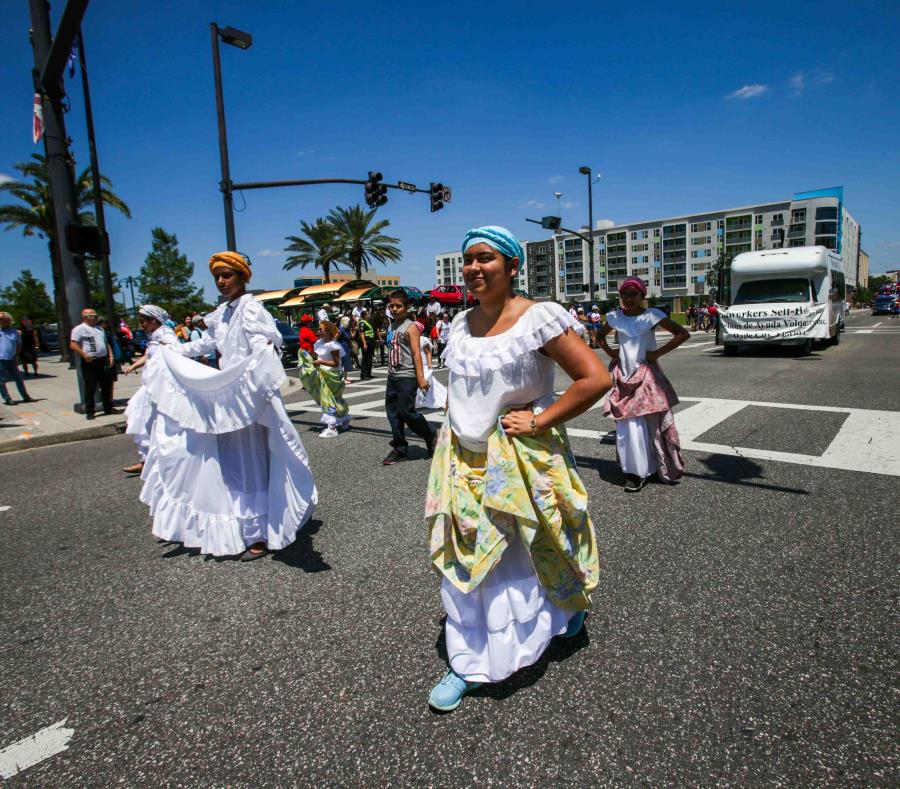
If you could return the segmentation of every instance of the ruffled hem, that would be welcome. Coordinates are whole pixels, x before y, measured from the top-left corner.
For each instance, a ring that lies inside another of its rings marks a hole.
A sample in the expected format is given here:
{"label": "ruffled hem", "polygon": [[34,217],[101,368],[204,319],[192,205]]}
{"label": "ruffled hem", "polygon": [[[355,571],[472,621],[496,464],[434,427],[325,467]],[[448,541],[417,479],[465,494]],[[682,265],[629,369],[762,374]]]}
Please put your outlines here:
{"label": "ruffled hem", "polygon": [[142,458],[146,458],[149,447],[150,437],[154,415],[153,405],[145,386],[141,386],[129,400],[124,413],[126,418],[126,433],[132,437]]}
{"label": "ruffled hem", "polygon": [[[466,377],[481,377],[487,370],[500,370],[503,366],[514,364],[527,354],[540,350],[551,340],[570,330],[582,333],[584,328],[559,306],[540,303],[529,308],[520,321],[528,320],[534,324],[522,333],[516,333],[516,327],[495,337],[475,338],[470,336],[464,324],[451,333],[450,341],[441,358],[452,373]],[[460,321],[465,321],[465,313],[461,313]]]}
{"label": "ruffled hem", "polygon": [[[216,371],[165,350],[150,361],[157,367],[146,385],[148,395],[159,411],[178,423],[180,427],[199,433],[221,434],[246,428],[258,421],[260,413],[278,391],[286,376],[270,346],[259,349],[243,363],[222,371]],[[196,380],[188,380],[186,375],[198,373]],[[197,364],[198,370],[182,366]]]}
{"label": "ruffled hem", "polygon": [[351,420],[351,416],[348,414],[344,416],[340,417],[324,413],[320,416],[320,422],[330,427],[342,427],[348,425]]}

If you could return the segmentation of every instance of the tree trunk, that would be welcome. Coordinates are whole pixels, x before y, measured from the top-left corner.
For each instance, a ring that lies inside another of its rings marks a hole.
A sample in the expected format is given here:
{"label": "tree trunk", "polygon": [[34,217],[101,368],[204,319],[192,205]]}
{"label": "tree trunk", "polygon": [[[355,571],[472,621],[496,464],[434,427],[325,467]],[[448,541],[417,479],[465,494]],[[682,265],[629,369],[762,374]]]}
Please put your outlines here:
{"label": "tree trunk", "polygon": [[70,361],[70,352],[68,344],[72,328],[69,324],[68,313],[65,297],[65,290],[62,278],[61,268],[54,238],[50,236],[48,243],[51,261],[54,295],[54,302],[56,314],[60,349],[60,362],[66,363]]}
{"label": "tree trunk", "polygon": [[325,263],[322,267],[324,279],[324,283],[330,283],[330,265]]}

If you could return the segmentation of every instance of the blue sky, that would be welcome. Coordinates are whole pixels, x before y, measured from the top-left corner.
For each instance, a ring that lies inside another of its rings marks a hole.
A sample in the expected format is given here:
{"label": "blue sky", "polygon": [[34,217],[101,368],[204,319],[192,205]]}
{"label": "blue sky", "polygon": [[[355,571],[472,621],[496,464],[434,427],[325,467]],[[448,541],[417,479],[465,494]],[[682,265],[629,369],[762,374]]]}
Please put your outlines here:
{"label": "blue sky", "polygon": [[[222,56],[232,173],[235,180],[365,176],[376,168],[390,181],[442,182],[453,187],[453,203],[438,214],[429,213],[427,196],[392,192],[380,213],[400,239],[404,260],[394,268],[407,284],[433,286],[433,254],[456,248],[467,227],[502,223],[526,239],[541,238],[541,230],[523,219],[557,211],[553,191],[562,191],[564,225],[586,223],[586,184],[577,167],[587,164],[603,175],[594,192],[594,216],[624,222],[788,198],[796,191],[843,184],[847,207],[861,224],[873,271],[900,267],[900,49],[896,45],[900,6],[896,2],[706,3],[318,3],[291,1],[113,3],[94,0],[84,23],[101,166],[133,211],[133,220],[109,215],[113,268],[121,277],[137,273],[150,246],[150,229],[158,225],[175,234],[197,269],[197,283],[208,286],[205,260],[224,245],[209,29],[211,20],[249,30],[255,43],[247,52],[223,45]],[[335,206],[363,202],[361,185],[249,191],[237,198],[237,245],[253,258],[255,287],[289,286],[293,273],[282,271],[284,238]],[[15,175],[12,165],[44,147],[31,145],[31,58],[26,1],[4,3],[0,130],[0,175]],[[46,244],[12,231],[0,234],[0,286],[28,267],[49,282]],[[88,163],[79,82],[68,81],[72,106],[66,122],[80,168]],[[54,26],[64,4],[55,0]]]}

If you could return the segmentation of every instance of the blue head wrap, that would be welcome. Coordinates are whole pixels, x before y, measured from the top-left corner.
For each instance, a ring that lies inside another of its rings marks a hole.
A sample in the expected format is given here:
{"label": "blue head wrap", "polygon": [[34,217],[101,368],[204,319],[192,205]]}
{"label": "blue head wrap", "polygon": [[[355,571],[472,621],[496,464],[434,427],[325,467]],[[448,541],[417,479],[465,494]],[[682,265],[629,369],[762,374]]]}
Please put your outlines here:
{"label": "blue head wrap", "polygon": [[525,257],[520,243],[510,231],[500,226],[485,226],[468,230],[463,240],[462,249],[463,254],[472,246],[479,243],[486,243],[509,258],[518,257],[520,269],[525,265]]}

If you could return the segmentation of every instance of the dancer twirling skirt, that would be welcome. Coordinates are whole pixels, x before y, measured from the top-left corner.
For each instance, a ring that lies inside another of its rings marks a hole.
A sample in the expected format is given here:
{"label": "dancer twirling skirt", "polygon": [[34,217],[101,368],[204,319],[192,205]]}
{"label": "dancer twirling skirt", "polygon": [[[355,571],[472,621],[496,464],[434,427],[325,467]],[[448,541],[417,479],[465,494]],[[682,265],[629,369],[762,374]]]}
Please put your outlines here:
{"label": "dancer twirling skirt", "polygon": [[[166,346],[147,363],[156,367],[147,391],[158,411],[143,472],[142,500],[150,506],[155,536],[219,556],[242,554],[245,562],[289,545],[313,511],[318,497],[303,445],[285,410],[278,386],[286,379],[279,356],[282,339],[270,314],[244,289],[251,276],[249,259],[233,251],[213,254],[209,266],[224,302],[206,318],[207,333],[198,340],[176,346]],[[205,356],[216,349],[221,356],[219,371],[184,356]]]}
{"label": "dancer twirling skirt", "polygon": [[145,353],[141,358],[126,366],[123,371],[126,376],[144,367],[141,386],[129,400],[125,413],[127,421],[126,433],[132,436],[138,448],[140,459],[137,463],[123,468],[126,473],[137,474],[143,470],[157,413],[156,409],[149,394],[149,386],[156,366],[146,367],[147,363],[164,345],[177,346],[180,342],[174,331],[167,323],[169,316],[167,312],[156,305],[148,304],[141,306],[138,312],[138,324],[148,337]]}
{"label": "dancer twirling skirt", "polygon": [[299,354],[299,376],[302,384],[309,394],[322,407],[321,421],[327,426],[318,434],[323,438],[338,437],[338,429],[350,424],[349,408],[343,397],[345,386],[345,373],[340,360],[344,353],[342,346],[336,340],[336,327],[330,321],[322,321],[319,326],[319,337],[314,346],[315,358],[303,350]]}
{"label": "dancer twirling skirt", "polygon": [[[621,281],[618,286],[621,308],[606,315],[607,319],[600,333],[600,346],[613,360],[610,366],[615,386],[604,407],[606,415],[616,419],[616,444],[618,460],[625,476],[625,492],[638,492],[645,485],[647,478],[656,473],[660,481],[672,484],[681,478],[684,466],[672,408],[679,402],[674,390],[657,362],[659,357],[672,350],[689,338],[689,332],[656,308],[643,308],[641,303],[648,290],[642,280],[632,277]],[[673,335],[666,345],[657,349],[655,331],[658,325]],[[619,347],[615,350],[608,345],[607,337],[614,329],[617,334]]]}
{"label": "dancer twirling skirt", "polygon": [[[450,371],[448,417],[439,434],[429,480],[426,507],[433,565],[441,577],[441,595],[446,614],[446,640],[450,669],[432,691],[428,703],[440,712],[454,710],[467,692],[485,682],[498,682],[538,660],[554,635],[576,635],[581,629],[591,593],[598,581],[599,565],[594,531],[587,510],[587,500],[562,423],[591,407],[610,386],[610,379],[599,360],[576,334],[575,323],[558,304],[532,302],[513,294],[513,281],[523,258],[520,244],[506,229],[490,225],[467,232],[463,245],[465,283],[480,305],[454,318],[444,359]],[[554,396],[555,362],[559,364],[574,382],[557,401]]]}

